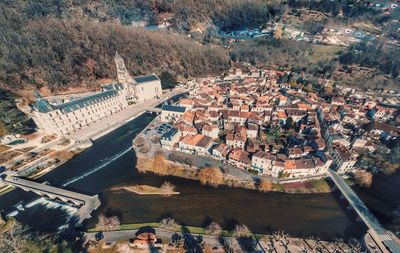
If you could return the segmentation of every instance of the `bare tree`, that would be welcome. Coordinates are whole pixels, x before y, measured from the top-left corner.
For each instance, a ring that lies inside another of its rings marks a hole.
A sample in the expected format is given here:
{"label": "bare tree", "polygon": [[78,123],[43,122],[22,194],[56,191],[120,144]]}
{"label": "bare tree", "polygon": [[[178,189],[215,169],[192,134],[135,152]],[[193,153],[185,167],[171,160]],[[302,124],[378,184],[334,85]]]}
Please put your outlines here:
{"label": "bare tree", "polygon": [[118,217],[116,216],[106,217],[105,215],[101,214],[100,213],[98,220],[98,222],[97,227],[98,227],[106,231],[110,231],[119,229],[120,227],[120,222]]}
{"label": "bare tree", "polygon": [[222,230],[221,226],[217,223],[216,222],[212,222],[207,226],[206,231],[209,234],[218,236],[221,235],[222,231]]}
{"label": "bare tree", "polygon": [[175,222],[175,220],[174,219],[169,217],[170,218],[165,218],[160,221],[159,224],[160,227],[171,230],[174,230],[180,226]]}
{"label": "bare tree", "polygon": [[369,188],[370,187],[372,183],[373,177],[372,173],[364,170],[360,170],[356,172],[354,176],[356,181],[360,186],[367,187]]}
{"label": "bare tree", "polygon": [[175,191],[175,186],[171,183],[167,181],[165,181],[161,186],[160,188],[163,193],[164,196],[171,196]]}
{"label": "bare tree", "polygon": [[251,236],[251,232],[247,226],[243,224],[239,224],[235,226],[234,233],[235,237],[249,237]]}
{"label": "bare tree", "polygon": [[0,252],[26,253],[29,252],[42,252],[52,246],[52,242],[47,238],[41,235],[34,235],[30,233],[27,227],[24,227],[19,223],[15,221],[7,221],[10,222],[6,230],[0,231]]}

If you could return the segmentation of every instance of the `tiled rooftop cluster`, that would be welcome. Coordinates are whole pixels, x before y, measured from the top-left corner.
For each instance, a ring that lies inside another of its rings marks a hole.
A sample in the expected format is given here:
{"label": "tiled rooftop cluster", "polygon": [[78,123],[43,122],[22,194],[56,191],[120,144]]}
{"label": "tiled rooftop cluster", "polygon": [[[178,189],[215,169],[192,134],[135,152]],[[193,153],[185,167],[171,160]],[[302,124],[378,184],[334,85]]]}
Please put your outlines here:
{"label": "tiled rooftop cluster", "polygon": [[[398,137],[400,129],[385,123],[393,117],[395,110],[380,106],[366,98],[357,98],[358,93],[354,92],[350,96],[338,94],[329,99],[320,97],[316,92],[305,91],[277,81],[285,72],[269,70],[255,70],[247,74],[235,70],[223,80],[211,78],[200,81],[189,97],[181,99],[178,106],[163,108],[161,119],[174,124],[176,138],[167,144],[170,149],[198,155],[210,156],[241,168],[276,177],[307,177],[324,174],[330,166],[342,174],[353,169],[360,149],[374,149],[373,142],[382,137],[382,133],[387,133],[386,138]],[[359,133],[366,124],[371,121],[371,117],[376,120],[372,125],[372,130],[363,135]]]}

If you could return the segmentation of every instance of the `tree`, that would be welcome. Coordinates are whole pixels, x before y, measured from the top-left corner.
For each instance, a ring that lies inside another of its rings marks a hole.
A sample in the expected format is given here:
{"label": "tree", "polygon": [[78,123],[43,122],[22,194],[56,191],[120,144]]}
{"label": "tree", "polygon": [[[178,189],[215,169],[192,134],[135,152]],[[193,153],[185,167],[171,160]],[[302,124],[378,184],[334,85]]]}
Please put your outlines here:
{"label": "tree", "polygon": [[251,236],[251,232],[249,228],[245,225],[243,224],[237,224],[235,227],[233,233],[234,231],[234,236],[237,237],[249,237]]}
{"label": "tree", "polygon": [[356,181],[360,186],[369,188],[370,187],[372,183],[373,177],[372,173],[364,170],[360,170],[356,172],[354,176]]}
{"label": "tree", "polygon": [[290,129],[294,129],[295,127],[295,123],[292,117],[288,117],[285,124],[285,128],[289,130]]}
{"label": "tree", "polygon": [[160,77],[162,89],[170,89],[175,87],[177,83],[176,76],[172,74],[168,71],[162,71]]}
{"label": "tree", "polygon": [[197,176],[201,183],[205,185],[209,185],[215,187],[223,183],[223,174],[220,168],[212,167],[207,167],[209,168],[204,168],[199,170],[197,174]]}
{"label": "tree", "polygon": [[268,178],[262,177],[259,186],[259,190],[263,192],[268,192],[272,190],[273,188],[273,184]]}
{"label": "tree", "polygon": [[387,161],[382,164],[383,173],[387,175],[389,175],[394,174],[399,168],[400,170],[400,165],[399,163],[395,164],[391,163]]}
{"label": "tree", "polygon": [[163,195],[167,196],[171,196],[175,191],[175,186],[169,182],[167,181],[165,181],[161,186],[160,188],[163,193]]}
{"label": "tree", "polygon": [[213,235],[214,235],[218,236],[221,235],[222,231],[222,230],[221,226],[217,223],[216,222],[212,222],[207,226],[206,231],[206,233]]}
{"label": "tree", "polygon": [[103,230],[107,231],[118,230],[120,227],[120,222],[118,217],[116,216],[106,217],[105,215],[101,214],[100,214],[98,218],[98,222],[97,227],[101,228]]}
{"label": "tree", "polygon": [[[24,227],[18,222],[14,220],[8,220],[9,227],[5,230],[1,231],[2,227],[0,227],[0,252],[21,253],[29,253],[52,252],[56,252],[54,248],[62,248],[62,245],[58,245],[53,242],[51,237],[44,235],[34,234],[30,231],[28,227]],[[65,250],[61,252],[70,252],[70,249],[65,249]]]}
{"label": "tree", "polygon": [[274,33],[274,37],[276,40],[280,40],[282,36],[282,29],[281,25],[277,25],[275,28]]}
{"label": "tree", "polygon": [[163,219],[159,222],[159,226],[166,229],[173,230],[177,229],[179,226],[175,221],[173,218],[168,217]]}
{"label": "tree", "polygon": [[160,154],[156,154],[156,155],[153,162],[153,172],[157,174],[164,175],[166,175],[168,172],[168,164],[165,159],[163,155],[164,154],[158,153]]}

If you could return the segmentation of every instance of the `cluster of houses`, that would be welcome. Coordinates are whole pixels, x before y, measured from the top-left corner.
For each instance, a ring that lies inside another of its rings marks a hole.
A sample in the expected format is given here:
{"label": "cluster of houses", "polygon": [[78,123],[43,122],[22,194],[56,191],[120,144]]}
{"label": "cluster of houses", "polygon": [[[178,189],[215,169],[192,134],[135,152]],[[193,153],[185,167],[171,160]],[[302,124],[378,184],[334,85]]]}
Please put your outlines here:
{"label": "cluster of houses", "polygon": [[[177,105],[166,105],[162,106],[161,121],[171,123],[174,127],[161,137],[162,148],[202,156],[207,156],[235,166],[239,168],[279,178],[313,177],[326,174],[329,167],[340,173],[352,172],[361,151],[374,151],[375,147],[373,142],[383,138],[396,138],[400,132],[399,128],[383,123],[393,117],[395,109],[385,108],[363,99],[362,107],[355,97],[338,96],[328,102],[321,98],[315,92],[306,92],[299,89],[291,89],[288,84],[278,84],[277,80],[285,72],[255,69],[249,73],[243,73],[239,70],[232,71],[223,80],[210,78],[201,80],[188,97],[182,98]],[[372,116],[375,120],[369,132],[361,134],[353,129],[359,129],[359,124],[370,121]],[[275,137],[275,142],[270,140]]]}

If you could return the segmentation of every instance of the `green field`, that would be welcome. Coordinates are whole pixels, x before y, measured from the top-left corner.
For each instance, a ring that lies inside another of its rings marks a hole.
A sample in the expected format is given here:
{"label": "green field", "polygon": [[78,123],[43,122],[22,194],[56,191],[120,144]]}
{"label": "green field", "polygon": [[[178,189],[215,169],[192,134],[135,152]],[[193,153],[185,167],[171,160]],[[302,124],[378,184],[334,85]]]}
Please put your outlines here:
{"label": "green field", "polygon": [[309,61],[313,63],[317,63],[319,61],[328,61],[337,56],[340,51],[342,51],[346,50],[346,47],[339,46],[325,45],[312,45],[312,47],[313,53],[309,55]]}

